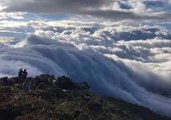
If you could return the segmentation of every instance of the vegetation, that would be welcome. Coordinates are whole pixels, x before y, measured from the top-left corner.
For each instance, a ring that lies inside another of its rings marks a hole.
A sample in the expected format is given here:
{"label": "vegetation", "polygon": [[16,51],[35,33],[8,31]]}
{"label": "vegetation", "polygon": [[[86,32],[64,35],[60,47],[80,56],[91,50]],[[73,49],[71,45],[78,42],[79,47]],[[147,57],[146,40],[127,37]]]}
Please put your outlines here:
{"label": "vegetation", "polygon": [[90,91],[87,83],[82,83],[80,84],[72,82],[71,79],[64,76],[57,78],[53,76],[47,75],[41,75],[34,78],[28,78],[30,84],[32,88],[31,92],[23,91],[22,84],[21,84],[23,80],[19,78],[1,78],[0,83],[0,120],[171,120],[165,116],[161,116],[153,112],[146,108],[128,103],[111,97],[101,97],[93,95]]}

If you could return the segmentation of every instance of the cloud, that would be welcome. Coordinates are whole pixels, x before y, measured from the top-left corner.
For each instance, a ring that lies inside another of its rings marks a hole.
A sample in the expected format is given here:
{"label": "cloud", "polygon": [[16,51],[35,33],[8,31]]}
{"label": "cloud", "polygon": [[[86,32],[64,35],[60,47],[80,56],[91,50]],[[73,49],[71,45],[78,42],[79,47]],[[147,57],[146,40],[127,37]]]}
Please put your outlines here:
{"label": "cloud", "polygon": [[[114,19],[118,20],[123,19],[138,20],[162,20],[166,19],[164,20],[169,20],[170,18],[169,13],[159,13],[155,14],[151,13],[153,14],[144,15],[136,14],[136,13],[129,11],[123,11],[107,10],[90,10],[92,11],[87,11],[80,13],[82,14],[89,15],[93,15],[93,16],[105,18],[110,19]],[[138,10],[134,11],[136,12]]]}
{"label": "cloud", "polygon": [[[6,5],[9,5],[9,9],[12,10],[17,11],[19,10],[29,12],[53,12],[51,13],[55,12],[60,11],[58,12],[63,11],[72,11],[70,12],[74,11],[76,12],[78,8],[78,12],[79,11],[82,9],[88,9],[90,6],[90,8],[95,7],[93,8],[98,8],[104,4],[106,2],[102,0],[93,0],[95,1],[87,0],[75,0],[71,2],[68,2],[68,0],[51,0],[47,1],[43,0],[44,1],[40,0],[26,1],[18,1],[18,3],[17,0],[16,1],[17,3],[18,4],[13,3],[13,1],[12,1]],[[32,6],[32,9],[30,9],[30,6]],[[43,6],[46,9],[42,9]],[[66,9],[67,8],[69,9]]]}
{"label": "cloud", "polygon": [[64,74],[70,77],[77,82],[86,81],[90,84],[92,90],[96,93],[103,95],[109,95],[117,98],[121,98],[130,102],[145,106],[158,113],[170,116],[171,112],[171,83],[170,79],[171,71],[170,64],[171,66],[171,50],[170,31],[159,26],[137,25],[133,26],[116,24],[99,24],[91,22],[91,23],[64,21],[57,24],[53,22],[45,23],[47,22],[35,22],[31,21],[24,24],[24,29],[32,25],[35,32],[27,36],[27,39],[7,44],[1,43],[0,52],[0,62],[2,63],[0,66],[0,76],[15,76],[20,68],[27,68],[29,72],[29,75],[34,75],[42,73],[47,73],[59,76]]}
{"label": "cloud", "polygon": [[[169,10],[170,4],[166,4],[169,2],[166,0],[162,1],[164,2],[155,1],[149,0],[151,1],[141,0],[142,1],[129,0],[131,1],[114,0],[74,0],[70,2],[67,0],[47,0],[49,1],[43,0],[32,0],[30,1],[26,0],[22,1],[18,0],[14,1],[9,0],[5,2],[2,2],[8,7],[4,10],[9,12],[13,11],[20,12],[27,12],[40,13],[53,14],[57,14],[61,13],[68,14],[87,15],[96,16],[108,19],[114,19],[118,20],[123,19],[128,19],[135,20],[133,19],[145,20],[149,20],[153,19],[158,20],[164,19],[166,20],[170,20],[170,14]],[[153,6],[152,3],[156,3]]]}
{"label": "cloud", "polygon": [[24,17],[25,13],[17,12],[12,12],[8,13],[4,12],[0,12],[0,20],[13,20],[11,19],[16,20],[20,20],[24,19]]}

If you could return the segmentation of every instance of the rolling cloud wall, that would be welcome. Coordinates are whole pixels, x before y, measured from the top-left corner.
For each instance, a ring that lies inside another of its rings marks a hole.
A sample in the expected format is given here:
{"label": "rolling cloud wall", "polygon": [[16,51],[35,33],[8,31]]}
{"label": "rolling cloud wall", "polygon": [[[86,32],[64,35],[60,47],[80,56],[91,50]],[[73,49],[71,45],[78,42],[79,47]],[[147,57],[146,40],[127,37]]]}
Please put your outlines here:
{"label": "rolling cloud wall", "polygon": [[93,91],[97,94],[115,96],[113,97],[121,98],[130,102],[145,106],[156,112],[167,115],[171,117],[171,50],[171,32],[163,28],[156,26],[135,26],[137,27],[129,26],[96,26],[87,25],[80,27],[73,26],[67,27],[63,27],[59,26],[55,27],[45,27],[41,30],[35,30],[35,33],[30,34],[26,39],[15,42],[3,43],[0,44],[0,77],[16,75],[20,68],[27,68],[31,76],[43,73],[53,74],[57,76],[64,75],[64,74],[70,77],[77,82],[86,81],[89,83]]}

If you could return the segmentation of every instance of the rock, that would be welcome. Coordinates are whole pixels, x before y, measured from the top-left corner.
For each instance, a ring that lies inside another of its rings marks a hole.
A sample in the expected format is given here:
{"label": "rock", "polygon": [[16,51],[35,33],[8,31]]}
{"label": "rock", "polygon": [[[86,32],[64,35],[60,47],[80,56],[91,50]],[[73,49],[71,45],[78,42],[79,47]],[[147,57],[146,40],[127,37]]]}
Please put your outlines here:
{"label": "rock", "polygon": [[47,74],[43,74],[41,75],[36,77],[36,81],[40,83],[44,83],[50,86],[53,85],[53,80],[54,82],[55,77]]}
{"label": "rock", "polygon": [[56,84],[59,88],[67,90],[71,90],[76,89],[76,84],[71,81],[71,79],[65,76],[61,76],[63,77],[58,77],[57,82],[56,80]]}
{"label": "rock", "polygon": [[31,92],[31,87],[29,83],[28,82],[24,82],[22,85],[22,88],[24,92]]}

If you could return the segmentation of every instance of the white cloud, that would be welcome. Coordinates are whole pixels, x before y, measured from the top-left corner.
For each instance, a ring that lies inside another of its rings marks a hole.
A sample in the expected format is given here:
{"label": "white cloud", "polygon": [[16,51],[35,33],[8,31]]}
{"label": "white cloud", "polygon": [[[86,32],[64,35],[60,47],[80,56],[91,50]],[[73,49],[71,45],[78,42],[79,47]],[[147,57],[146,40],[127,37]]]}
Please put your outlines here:
{"label": "white cloud", "polygon": [[27,13],[19,12],[12,12],[8,13],[4,12],[0,12],[0,19],[5,20],[13,19],[20,20],[24,19],[24,15]]}
{"label": "white cloud", "polygon": [[24,27],[24,29],[31,26],[35,31],[34,35],[30,35],[26,40],[13,43],[5,44],[1,43],[0,52],[0,62],[4,64],[0,64],[0,76],[10,75],[9,76],[17,74],[17,70],[21,67],[28,68],[30,75],[33,75],[42,73],[46,73],[58,75],[66,74],[78,82],[83,81],[89,82],[93,91],[101,94],[110,95],[127,100],[127,101],[139,104],[148,107],[157,112],[170,116],[171,106],[171,83],[170,79],[171,71],[170,64],[171,66],[171,32],[159,26],[135,25],[135,26],[106,23],[99,24],[92,22],[84,22],[64,21],[56,23],[56,22],[30,21],[30,22],[19,23],[19,28]]}
{"label": "white cloud", "polygon": [[[23,12],[46,13],[54,14],[61,13],[71,14],[84,15],[88,15],[105,18],[110,19],[114,19],[118,20],[125,19],[137,20],[135,19],[142,20],[161,20],[165,19],[166,20],[170,20],[170,4],[168,4],[168,0],[163,0],[163,2],[161,2],[157,0],[149,0],[151,1],[143,0],[139,1],[131,0],[127,1],[117,0],[113,1],[113,0],[74,0],[71,2],[66,1],[68,0],[51,0],[47,1],[43,0],[34,0],[30,1],[26,0],[20,1],[22,0],[9,0],[7,1],[2,2],[6,6],[8,7],[4,10],[6,11],[10,11]],[[157,7],[154,5],[151,3],[158,3],[157,5]],[[158,5],[159,4],[161,4],[161,6]]]}

